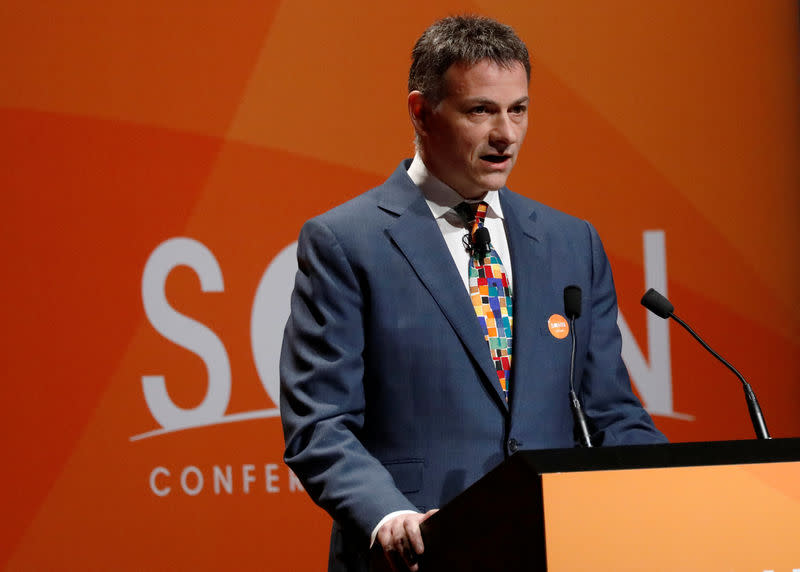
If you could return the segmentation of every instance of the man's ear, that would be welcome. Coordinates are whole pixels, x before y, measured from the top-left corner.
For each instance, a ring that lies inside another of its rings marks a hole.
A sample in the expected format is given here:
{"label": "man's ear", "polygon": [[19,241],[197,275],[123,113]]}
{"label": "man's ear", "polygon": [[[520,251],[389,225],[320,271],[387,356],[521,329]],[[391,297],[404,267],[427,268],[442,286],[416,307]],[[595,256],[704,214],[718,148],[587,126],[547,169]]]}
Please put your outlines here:
{"label": "man's ear", "polygon": [[418,136],[421,136],[426,133],[427,123],[430,107],[424,95],[420,92],[415,90],[410,92],[408,96],[408,109],[411,121]]}

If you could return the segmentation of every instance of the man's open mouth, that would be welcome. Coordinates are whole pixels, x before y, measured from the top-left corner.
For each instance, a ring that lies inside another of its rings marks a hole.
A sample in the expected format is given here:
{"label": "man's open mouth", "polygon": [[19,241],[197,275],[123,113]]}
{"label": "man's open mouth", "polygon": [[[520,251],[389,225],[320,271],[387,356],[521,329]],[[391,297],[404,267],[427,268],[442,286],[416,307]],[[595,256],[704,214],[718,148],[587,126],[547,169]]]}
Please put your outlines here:
{"label": "man's open mouth", "polygon": [[510,159],[510,156],[500,155],[485,155],[480,158],[489,162],[498,164]]}

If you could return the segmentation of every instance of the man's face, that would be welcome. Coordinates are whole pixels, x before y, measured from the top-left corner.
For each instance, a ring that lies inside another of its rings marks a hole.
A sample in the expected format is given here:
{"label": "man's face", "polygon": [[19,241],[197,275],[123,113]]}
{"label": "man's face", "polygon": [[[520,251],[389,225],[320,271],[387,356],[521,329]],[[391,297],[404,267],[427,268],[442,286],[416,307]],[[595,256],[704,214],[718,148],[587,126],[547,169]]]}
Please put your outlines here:
{"label": "man's face", "polygon": [[489,190],[498,189],[504,185],[514,165],[527,130],[528,118],[528,83],[525,68],[517,61],[508,69],[489,60],[483,60],[474,65],[454,64],[445,73],[446,96],[438,105],[426,111],[421,123],[420,151],[427,168],[436,176],[466,198],[480,198]]}

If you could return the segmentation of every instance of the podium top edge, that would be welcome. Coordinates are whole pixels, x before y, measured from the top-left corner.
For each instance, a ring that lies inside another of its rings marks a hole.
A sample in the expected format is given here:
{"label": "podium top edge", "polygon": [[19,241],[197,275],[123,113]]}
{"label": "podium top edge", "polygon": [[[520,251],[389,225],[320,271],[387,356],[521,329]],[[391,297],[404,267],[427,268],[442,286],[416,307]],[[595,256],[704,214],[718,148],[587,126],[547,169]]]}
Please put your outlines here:
{"label": "podium top edge", "polygon": [[536,473],[574,472],[579,471],[635,469],[690,466],[747,464],[800,461],[800,438],[783,438],[779,439],[697,442],[645,445],[613,446],[607,447],[535,450],[521,450],[508,460],[526,465]]}

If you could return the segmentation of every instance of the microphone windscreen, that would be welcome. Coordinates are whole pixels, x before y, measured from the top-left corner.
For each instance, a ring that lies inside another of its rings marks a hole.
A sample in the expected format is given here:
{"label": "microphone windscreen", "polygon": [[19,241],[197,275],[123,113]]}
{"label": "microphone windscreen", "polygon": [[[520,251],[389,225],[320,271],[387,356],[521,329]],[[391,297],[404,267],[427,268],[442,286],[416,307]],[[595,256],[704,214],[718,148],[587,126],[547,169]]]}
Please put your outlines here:
{"label": "microphone windscreen", "polygon": [[658,316],[665,319],[669,317],[674,312],[674,306],[670,301],[656,290],[651,288],[644,295],[641,300],[641,304]]}
{"label": "microphone windscreen", "polygon": [[491,242],[489,230],[484,227],[480,227],[475,231],[473,240],[476,248],[480,249],[485,250]]}
{"label": "microphone windscreen", "polygon": [[566,315],[568,319],[574,319],[580,317],[581,314],[582,296],[581,288],[576,285],[569,285],[564,290],[564,306]]}

